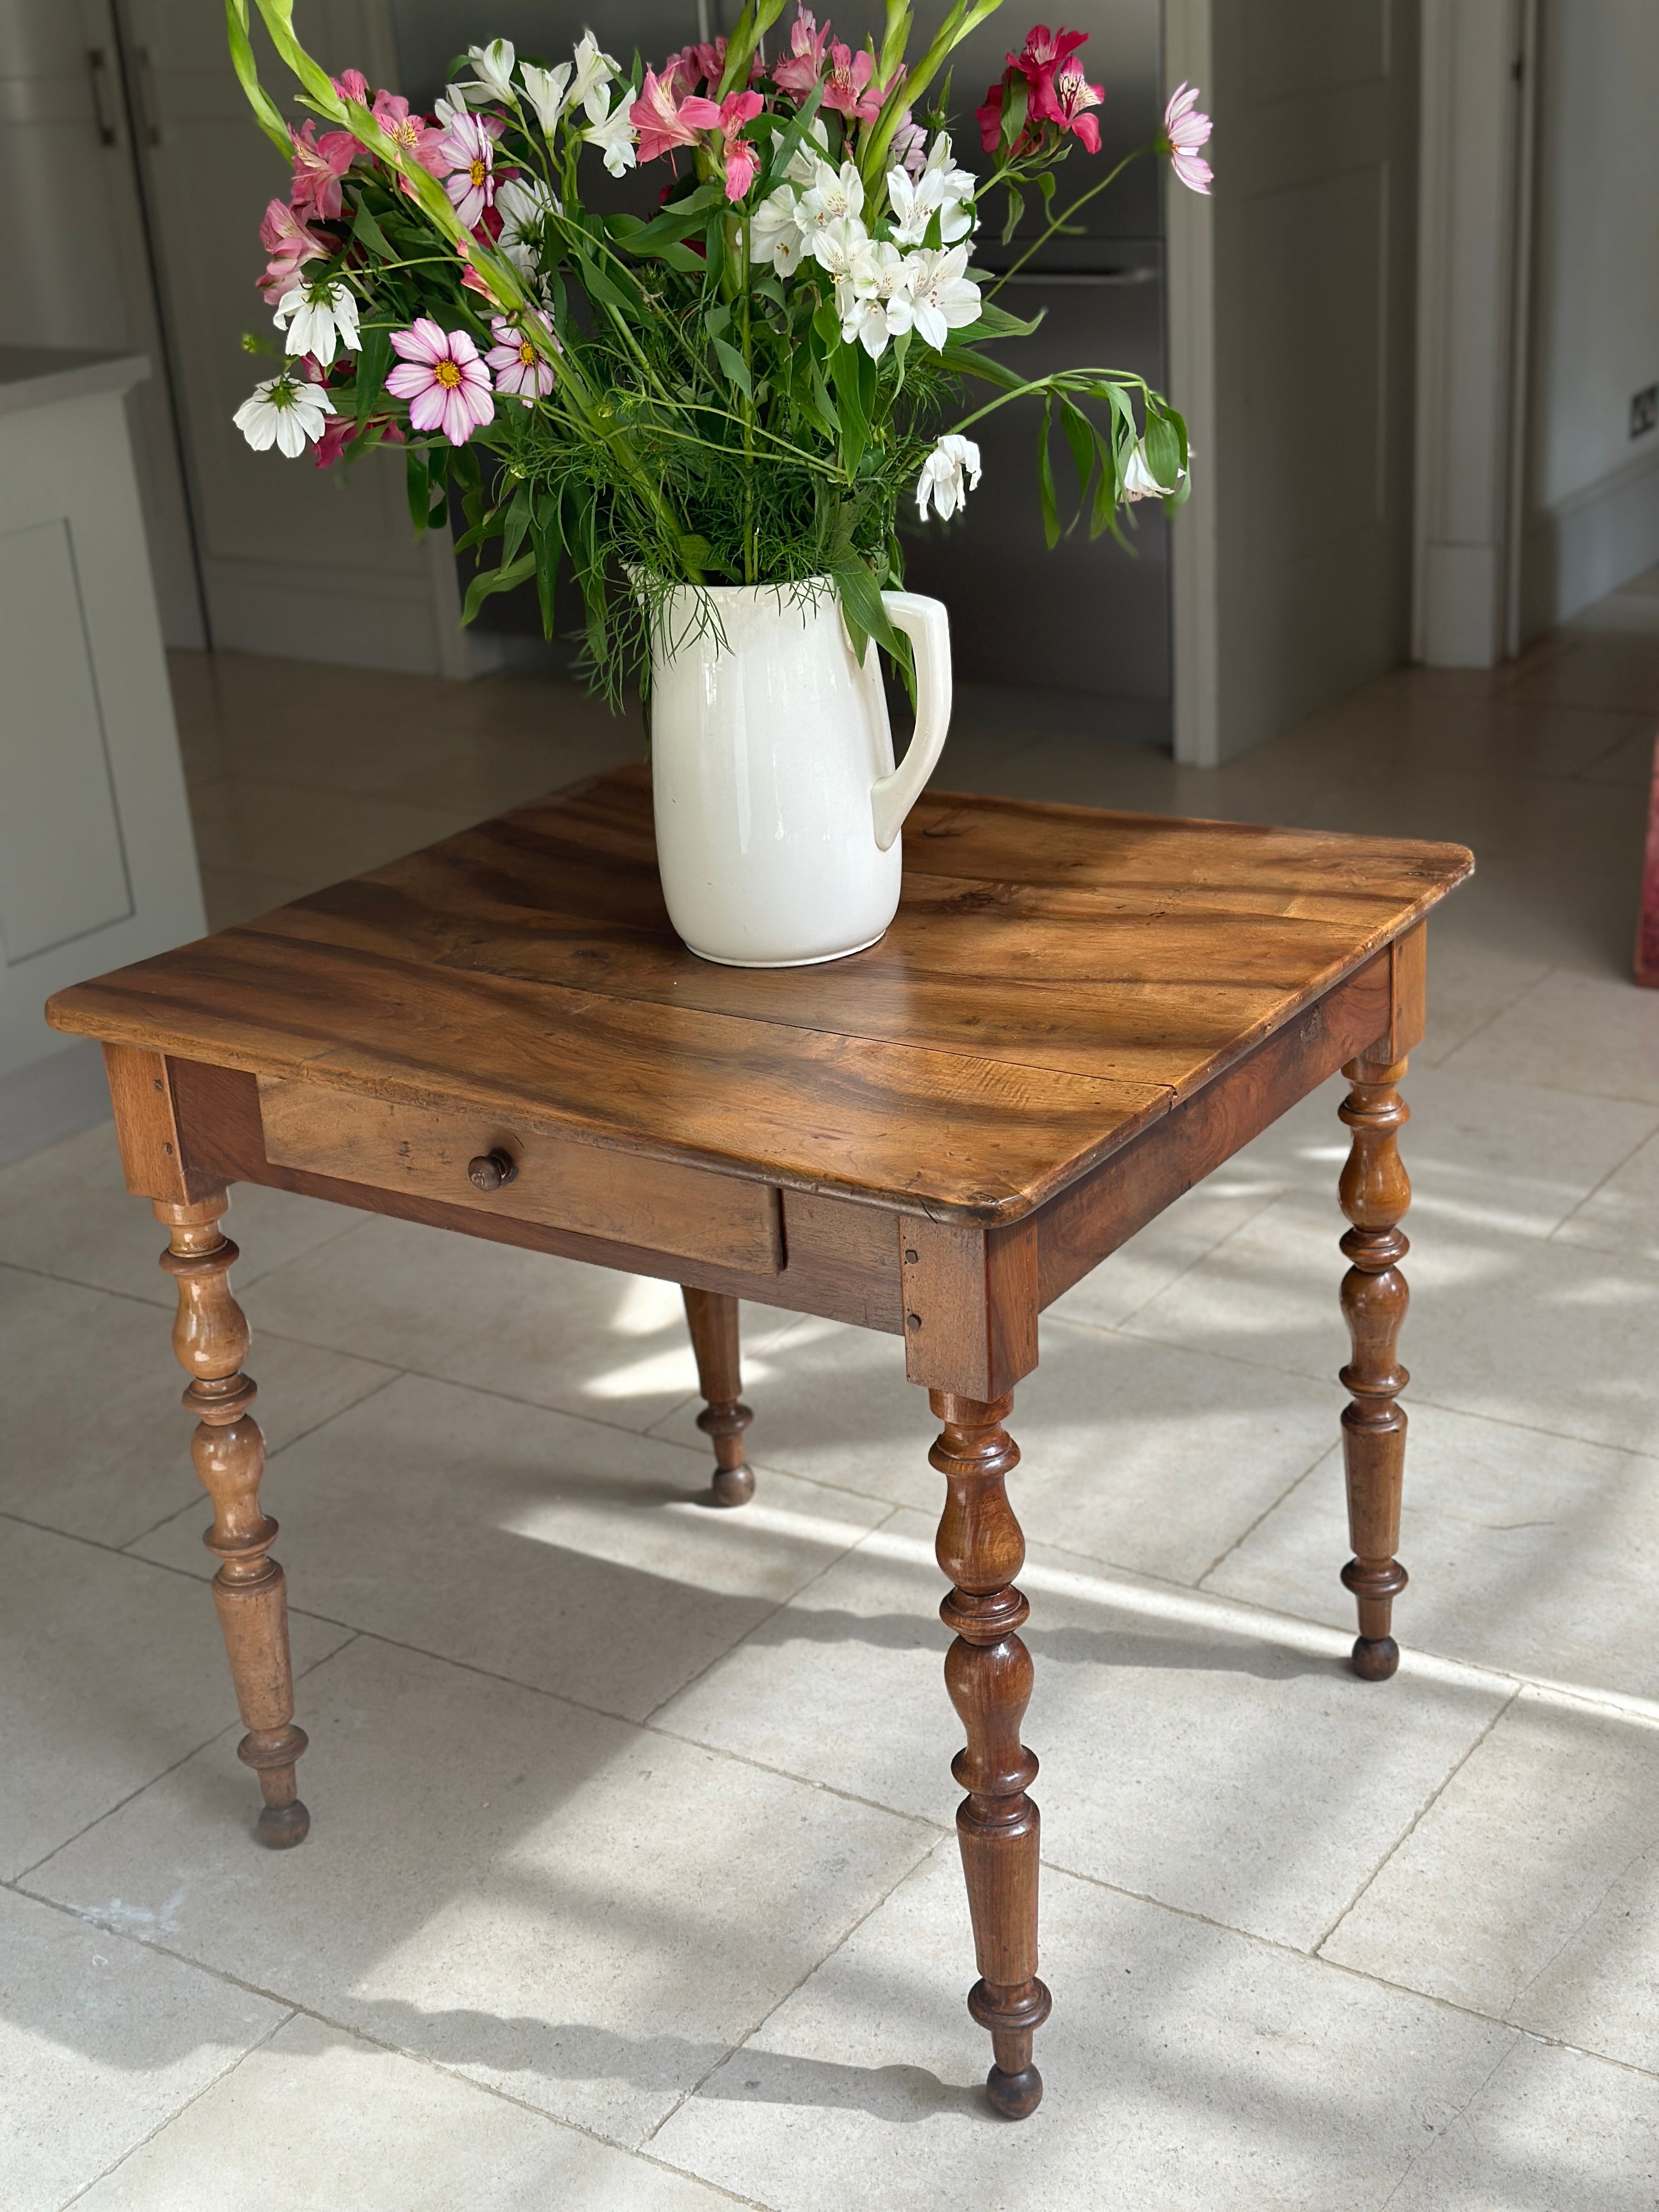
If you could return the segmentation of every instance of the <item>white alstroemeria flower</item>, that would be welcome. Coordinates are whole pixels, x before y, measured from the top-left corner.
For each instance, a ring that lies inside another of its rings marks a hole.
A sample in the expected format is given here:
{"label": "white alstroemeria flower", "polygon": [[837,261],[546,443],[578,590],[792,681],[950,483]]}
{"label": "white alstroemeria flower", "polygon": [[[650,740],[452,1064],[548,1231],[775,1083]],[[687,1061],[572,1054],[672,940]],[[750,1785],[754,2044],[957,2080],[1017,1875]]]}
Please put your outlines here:
{"label": "white alstroemeria flower", "polygon": [[551,70],[526,62],[520,65],[520,76],[545,137],[551,139],[565,105],[566,88],[572,73],[572,64],[566,63]]}
{"label": "white alstroemeria flower", "polygon": [[540,179],[523,177],[510,179],[497,188],[495,204],[503,225],[496,244],[521,275],[538,274],[544,237],[544,226],[548,217],[562,212],[557,198]]}
{"label": "white alstroemeria flower", "polygon": [[791,160],[784,173],[790,182],[804,189],[812,185],[822,154],[828,154],[830,141],[827,129],[821,117],[815,115],[802,142]]}
{"label": "white alstroemeria flower", "polygon": [[606,121],[609,110],[608,88],[619,75],[619,63],[602,52],[592,33],[586,31],[574,50],[574,75],[568,94],[568,106],[584,105],[591,123],[598,126]]}
{"label": "white alstroemeria flower", "polygon": [[287,331],[286,350],[290,356],[313,355],[321,367],[327,368],[335,357],[337,342],[349,352],[359,349],[358,304],[354,295],[341,281],[325,281],[295,286],[283,295],[272,318],[277,327]]}
{"label": "white alstroemeria flower", "polygon": [[842,299],[842,285],[849,287],[844,296],[849,301],[856,295],[852,289],[857,262],[870,243],[864,224],[855,217],[845,216],[830,220],[806,234],[808,250],[836,284],[838,309]]}
{"label": "white alstroemeria flower", "polygon": [[[586,107],[592,125],[582,133],[583,140],[601,149],[605,169],[615,178],[636,165],[637,131],[629,119],[629,108],[633,103],[630,92],[626,88],[619,94],[614,108],[606,109],[606,94],[602,90],[588,98]],[[575,94],[573,88],[569,104],[574,106]]]}
{"label": "white alstroemeria flower", "polygon": [[926,249],[908,258],[909,291],[915,305],[915,327],[926,343],[939,350],[948,343],[949,330],[969,326],[979,319],[981,301],[978,286],[965,276],[969,247],[959,244],[945,251]]}
{"label": "white alstroemeria flower", "polygon": [[477,93],[511,104],[517,104],[517,89],[512,82],[516,57],[512,43],[497,38],[486,47],[473,46],[468,49],[468,58],[478,73],[476,80],[468,81],[463,88],[469,94]]}
{"label": "white alstroemeria flower", "polygon": [[920,515],[926,520],[930,497],[941,520],[947,520],[963,505],[968,491],[977,488],[981,476],[979,449],[974,441],[955,433],[942,436],[923,465],[916,489]]}
{"label": "white alstroemeria flower", "polygon": [[1163,485],[1152,472],[1146,457],[1144,441],[1138,441],[1125,471],[1121,496],[1127,501],[1135,501],[1150,498],[1169,498],[1177,488],[1186,471],[1178,468],[1175,485]]}
{"label": "white alstroemeria flower", "polygon": [[337,411],[323,387],[299,380],[287,374],[257,385],[252,394],[237,410],[232,420],[254,451],[266,451],[275,443],[287,458],[299,458],[307,444],[321,438],[326,416]]}
{"label": "white alstroemeria flower", "polygon": [[942,131],[936,134],[922,173],[922,182],[937,178],[942,239],[946,246],[968,235],[976,224],[976,217],[969,210],[978,185],[975,174],[955,166],[950,134]]}
{"label": "white alstroemeria flower", "polygon": [[810,244],[814,234],[830,223],[860,217],[864,204],[864,190],[860,173],[852,161],[844,162],[839,173],[823,161],[815,161],[812,185],[801,195],[799,224]]}
{"label": "white alstroemeria flower", "polygon": [[872,241],[855,257],[849,279],[837,285],[837,305],[842,315],[843,342],[861,343],[872,358],[878,358],[890,339],[912,329],[915,311],[908,291],[908,265],[895,245]]}
{"label": "white alstroemeria flower", "polygon": [[939,178],[935,175],[915,181],[901,166],[889,172],[886,183],[892,217],[892,236],[900,245],[915,247],[922,245],[932,216],[943,203]]}
{"label": "white alstroemeria flower", "polygon": [[778,185],[756,209],[750,221],[750,256],[752,263],[769,262],[780,278],[792,276],[799,265],[805,244],[799,220],[796,196],[787,185]]}

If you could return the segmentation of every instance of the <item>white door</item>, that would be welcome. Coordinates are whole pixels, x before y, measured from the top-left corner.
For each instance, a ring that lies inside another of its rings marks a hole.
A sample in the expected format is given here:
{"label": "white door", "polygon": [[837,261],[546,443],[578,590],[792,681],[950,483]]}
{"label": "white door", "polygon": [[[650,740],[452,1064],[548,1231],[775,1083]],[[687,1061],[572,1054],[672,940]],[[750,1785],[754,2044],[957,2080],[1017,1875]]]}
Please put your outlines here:
{"label": "white door", "polygon": [[1171,398],[1188,412],[1196,459],[1194,495],[1174,530],[1177,754],[1196,764],[1213,764],[1275,733],[1407,658],[1410,642],[1418,53],[1417,0],[1169,0],[1166,74],[1199,80],[1215,122],[1213,198],[1207,204],[1170,188]]}

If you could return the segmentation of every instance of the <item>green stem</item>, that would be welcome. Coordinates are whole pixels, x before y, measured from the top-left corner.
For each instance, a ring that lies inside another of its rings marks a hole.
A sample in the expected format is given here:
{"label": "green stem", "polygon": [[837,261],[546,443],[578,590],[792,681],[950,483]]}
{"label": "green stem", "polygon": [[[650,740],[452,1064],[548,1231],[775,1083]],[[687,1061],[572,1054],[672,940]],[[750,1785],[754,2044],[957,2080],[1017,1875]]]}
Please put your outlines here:
{"label": "green stem", "polygon": [[1123,158],[1107,175],[1056,216],[1053,216],[1043,232],[989,289],[989,296],[993,297],[1012,276],[1018,272],[1079,210],[1109,187],[1132,161],[1154,149],[1149,146],[1135,149]]}

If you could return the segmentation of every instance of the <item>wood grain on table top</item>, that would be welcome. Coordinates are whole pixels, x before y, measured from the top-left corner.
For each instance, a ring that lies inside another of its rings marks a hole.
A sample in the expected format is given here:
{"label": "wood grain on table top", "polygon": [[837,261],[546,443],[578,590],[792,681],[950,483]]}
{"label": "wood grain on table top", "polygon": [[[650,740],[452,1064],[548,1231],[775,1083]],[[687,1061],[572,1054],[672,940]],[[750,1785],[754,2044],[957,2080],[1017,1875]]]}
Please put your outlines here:
{"label": "wood grain on table top", "polygon": [[56,1027],[221,1065],[404,1097],[463,1099],[534,1127],[740,1169],[770,1180],[984,1217],[1022,1213],[1154,1120],[1418,920],[1473,868],[1463,848],[929,793],[906,824],[904,901],[885,939],[866,952],[820,967],[731,969],[697,960],[671,932],[656,874],[647,770],[635,768],[598,777],[237,927],[58,994],[49,1012]]}

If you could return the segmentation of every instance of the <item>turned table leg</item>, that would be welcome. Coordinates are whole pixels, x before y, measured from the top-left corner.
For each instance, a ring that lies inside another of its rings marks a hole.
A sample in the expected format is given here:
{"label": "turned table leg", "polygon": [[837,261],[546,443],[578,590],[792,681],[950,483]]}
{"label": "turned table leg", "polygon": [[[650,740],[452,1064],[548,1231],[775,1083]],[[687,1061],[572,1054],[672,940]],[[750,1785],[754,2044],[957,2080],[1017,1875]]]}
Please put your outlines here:
{"label": "turned table leg", "polygon": [[1018,1462],[1018,1449],[1001,1425],[1013,1401],[1011,1395],[987,1402],[932,1390],[929,1404],[944,1427],[929,1456],[949,1486],[936,1547],[939,1565],[954,1587],[941,1605],[941,1617],[957,1637],[945,1660],[946,1688],[966,1730],[967,1744],[951,1765],[954,1777],[968,1793],[957,1812],[957,1828],[981,1978],[968,1996],[969,2013],[992,2034],[994,2061],[986,2084],[992,2105],[1007,2118],[1024,2118],[1036,2110],[1042,2094],[1042,2079],[1032,2062],[1033,2035],[1050,2011],[1050,1993],[1036,1976],[1039,1843],[1039,1810],[1025,1793],[1039,1768],[1018,1733],[1032,1687],[1032,1662],[1018,1632],[1030,1609],[1013,1581],[1024,1561],[1024,1539],[1005,1491],[1005,1477]]}
{"label": "turned table leg", "polygon": [[258,1494],[264,1454],[263,1434],[250,1411],[258,1386],[240,1370],[251,1334],[228,1280],[239,1249],[224,1237],[218,1223],[229,1201],[222,1190],[197,1203],[155,1202],[155,1215],[172,1232],[160,1264],[176,1279],[179,1306],[173,1332],[174,1351],[191,1376],[183,1403],[199,1418],[191,1448],[196,1472],[212,1498],[215,1518],[203,1540],[221,1560],[212,1588],[244,1725],[238,1756],[258,1772],[264,1802],[257,1830],[260,1841],[276,1849],[301,1844],[309,1830],[309,1814],[296,1795],[295,1764],[308,1741],[294,1721],[284,1572],[269,1553],[278,1524],[262,1514]]}
{"label": "turned table leg", "polygon": [[745,1462],[744,1434],[754,1417],[741,1398],[738,1302],[736,1297],[685,1286],[683,1294],[705,1407],[696,1424],[713,1440],[717,1464],[712,1482],[714,1502],[724,1506],[738,1506],[749,1501],[754,1492],[754,1476]]}
{"label": "turned table leg", "polygon": [[1340,1577],[1358,1600],[1359,1634],[1353,1649],[1353,1670],[1367,1680],[1386,1680],[1398,1668],[1399,1649],[1390,1632],[1393,1599],[1407,1586],[1407,1574],[1395,1556],[1399,1540],[1407,1417],[1395,1400],[1410,1378],[1397,1357],[1397,1339],[1408,1307],[1408,1287],[1398,1265],[1410,1248],[1399,1224],[1410,1205],[1410,1182],[1398,1152],[1397,1133],[1410,1115],[1396,1088],[1407,1062],[1359,1059],[1345,1066],[1351,1091],[1339,1114],[1352,1132],[1352,1148],[1340,1182],[1340,1204],[1351,1225],[1340,1245],[1351,1264],[1340,1294],[1353,1355],[1339,1376],[1351,1399],[1341,1417],[1352,1557]]}

